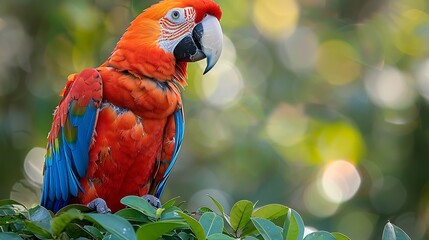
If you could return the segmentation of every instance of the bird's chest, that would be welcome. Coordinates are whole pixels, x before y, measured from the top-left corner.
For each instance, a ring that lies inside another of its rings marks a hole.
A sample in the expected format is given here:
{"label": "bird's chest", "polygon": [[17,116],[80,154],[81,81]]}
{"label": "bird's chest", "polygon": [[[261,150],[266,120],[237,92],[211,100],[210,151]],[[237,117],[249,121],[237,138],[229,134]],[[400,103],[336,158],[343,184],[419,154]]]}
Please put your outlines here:
{"label": "bird's chest", "polygon": [[131,74],[125,74],[110,68],[99,68],[98,70],[102,76],[103,82],[103,99],[107,102],[111,103],[115,106],[129,110],[144,119],[165,119],[182,106],[180,91],[173,81],[168,81],[162,82],[149,78],[138,78]]}
{"label": "bird's chest", "polygon": [[109,191],[115,190],[120,191],[130,191],[126,189],[131,189],[135,190],[141,188],[152,179],[154,170],[157,165],[162,149],[163,136],[166,122],[166,119],[148,119],[142,118],[131,111],[127,109],[121,108],[105,101],[99,113],[93,145],[90,151],[90,161],[87,175],[88,179],[95,187],[100,186],[109,188]]}

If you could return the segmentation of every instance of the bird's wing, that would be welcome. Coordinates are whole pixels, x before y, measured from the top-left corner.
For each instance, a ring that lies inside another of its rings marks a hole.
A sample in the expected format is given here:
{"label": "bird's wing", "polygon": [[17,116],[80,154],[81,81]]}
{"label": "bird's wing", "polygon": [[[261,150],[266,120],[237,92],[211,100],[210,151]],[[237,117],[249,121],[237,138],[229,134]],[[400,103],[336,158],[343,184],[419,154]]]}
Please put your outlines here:
{"label": "bird's wing", "polygon": [[99,110],[101,106],[102,96],[102,80],[100,75],[96,69],[85,69],[81,73],[70,75],[67,84],[62,94],[62,98],[54,114],[52,127],[48,137],[47,152],[45,157],[43,190],[42,191],[41,205],[56,212],[67,204],[72,196],[77,196],[79,189],[83,191],[78,180],[85,176],[88,167],[89,151],[93,137]]}
{"label": "bird's wing", "polygon": [[173,113],[168,120],[164,137],[163,146],[163,150],[159,164],[159,167],[154,179],[150,192],[152,194],[158,198],[160,198],[172,169],[177,159],[179,151],[180,151],[184,135],[184,131],[185,125],[183,108],[180,108]]}

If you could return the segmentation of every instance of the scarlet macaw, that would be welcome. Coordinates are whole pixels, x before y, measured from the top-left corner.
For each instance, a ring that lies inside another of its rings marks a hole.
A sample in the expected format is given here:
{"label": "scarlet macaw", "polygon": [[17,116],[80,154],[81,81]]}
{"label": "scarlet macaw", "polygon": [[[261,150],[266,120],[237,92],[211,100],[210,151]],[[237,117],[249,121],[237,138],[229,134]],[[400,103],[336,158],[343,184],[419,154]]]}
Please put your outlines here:
{"label": "scarlet macaw", "polygon": [[[220,7],[211,0],[165,0],[148,8],[133,21],[119,41],[107,61],[99,67],[86,69],[79,73],[70,75],[65,88],[61,94],[62,98],[54,114],[52,126],[48,136],[47,153],[45,159],[41,205],[55,212],[69,203],[81,203],[92,207],[96,206],[99,212],[114,211],[121,209],[120,199],[128,195],[142,196],[150,194],[159,199],[180,150],[184,132],[184,119],[181,96],[181,88],[187,85],[187,62],[192,62],[207,58],[207,66],[204,73],[208,72],[218,61],[222,48],[222,32],[219,22],[222,13]],[[107,205],[99,204],[104,200]]]}

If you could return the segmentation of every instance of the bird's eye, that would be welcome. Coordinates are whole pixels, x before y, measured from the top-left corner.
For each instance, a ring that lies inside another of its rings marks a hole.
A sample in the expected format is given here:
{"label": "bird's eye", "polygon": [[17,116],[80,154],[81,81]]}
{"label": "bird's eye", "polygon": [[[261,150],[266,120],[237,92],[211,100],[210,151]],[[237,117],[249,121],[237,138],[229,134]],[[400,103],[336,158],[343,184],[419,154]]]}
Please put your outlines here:
{"label": "bird's eye", "polygon": [[171,12],[171,18],[176,20],[180,18],[180,12],[177,10],[175,10]]}
{"label": "bird's eye", "polygon": [[186,16],[185,13],[184,9],[178,8],[176,8],[169,11],[166,16],[167,19],[175,24],[181,24],[186,20],[185,17]]}

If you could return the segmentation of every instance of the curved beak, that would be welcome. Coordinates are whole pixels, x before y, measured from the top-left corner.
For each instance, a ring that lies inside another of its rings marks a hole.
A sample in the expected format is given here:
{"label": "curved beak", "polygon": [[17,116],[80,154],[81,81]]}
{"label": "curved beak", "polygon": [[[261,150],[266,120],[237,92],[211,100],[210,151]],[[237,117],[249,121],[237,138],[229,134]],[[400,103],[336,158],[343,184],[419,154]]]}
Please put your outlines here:
{"label": "curved beak", "polygon": [[211,70],[217,62],[221,54],[222,49],[223,45],[223,36],[221,27],[219,22],[217,18],[208,14],[202,21],[195,26],[192,32],[192,35],[188,35],[183,38],[177,45],[174,50],[174,55],[177,61],[195,62],[203,59],[207,57],[207,65],[205,69],[204,74]]}

